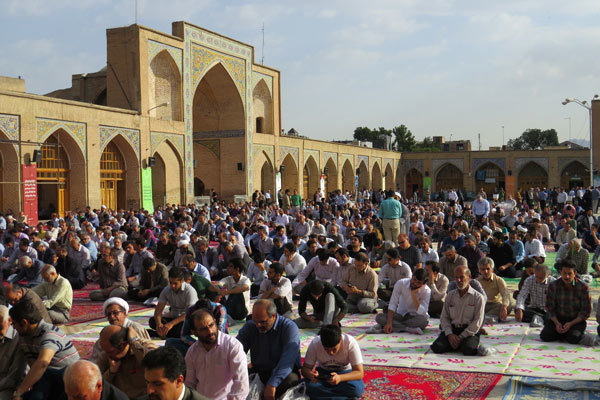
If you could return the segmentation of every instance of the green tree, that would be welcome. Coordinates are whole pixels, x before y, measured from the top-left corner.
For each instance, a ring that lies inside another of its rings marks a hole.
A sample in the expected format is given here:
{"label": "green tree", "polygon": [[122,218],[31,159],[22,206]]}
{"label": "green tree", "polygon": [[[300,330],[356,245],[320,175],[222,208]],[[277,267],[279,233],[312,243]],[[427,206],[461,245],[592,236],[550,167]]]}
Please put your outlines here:
{"label": "green tree", "polygon": [[356,128],[355,128],[353,137],[355,140],[362,141],[368,141],[372,142],[373,140],[373,132],[370,128],[366,127],[358,127]]}
{"label": "green tree", "polygon": [[423,138],[425,139],[421,142],[417,143],[414,149],[415,151],[428,152],[437,152],[441,151],[439,144],[436,144],[430,136]]}
{"label": "green tree", "polygon": [[512,150],[531,150],[542,149],[549,146],[555,146],[559,145],[557,131],[554,129],[540,130],[542,129],[528,129],[522,133],[520,137],[514,139],[510,139],[507,144],[508,148]]}
{"label": "green tree", "polygon": [[412,151],[415,147],[416,141],[412,133],[404,124],[393,128],[392,133],[394,137],[393,148],[397,151],[407,152]]}

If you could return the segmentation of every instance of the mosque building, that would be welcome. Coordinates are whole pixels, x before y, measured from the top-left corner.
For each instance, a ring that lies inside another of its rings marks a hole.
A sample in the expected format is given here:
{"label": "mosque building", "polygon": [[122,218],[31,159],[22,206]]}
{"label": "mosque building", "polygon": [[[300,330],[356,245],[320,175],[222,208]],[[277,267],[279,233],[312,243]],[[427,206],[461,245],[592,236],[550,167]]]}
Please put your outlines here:
{"label": "mosque building", "polygon": [[[520,187],[589,185],[589,149],[575,149],[565,146],[535,151],[471,151],[469,147],[450,146],[440,153],[407,153],[301,137],[294,131],[282,132],[280,71],[255,62],[254,47],[185,22],[172,23],[172,35],[138,25],[107,29],[107,65],[98,72],[73,75],[71,88],[54,91],[44,96],[26,93],[24,80],[0,76],[0,210],[22,210],[33,219],[46,218],[52,213],[104,205],[110,208],[147,208],[168,203],[192,203],[213,190],[223,199],[247,199],[256,190],[269,190],[273,196],[279,188],[297,190],[305,198],[312,196],[319,187],[326,193],[337,189],[354,192],[355,187],[399,190],[409,196],[416,192],[422,195],[428,186],[433,192],[452,187],[472,193],[482,187],[489,191],[502,186],[509,195]],[[600,155],[600,141],[593,139],[595,169]],[[600,101],[592,102],[594,120],[600,121]],[[600,138],[600,122],[593,126],[594,136]],[[319,137],[319,132],[308,132],[312,137]]]}

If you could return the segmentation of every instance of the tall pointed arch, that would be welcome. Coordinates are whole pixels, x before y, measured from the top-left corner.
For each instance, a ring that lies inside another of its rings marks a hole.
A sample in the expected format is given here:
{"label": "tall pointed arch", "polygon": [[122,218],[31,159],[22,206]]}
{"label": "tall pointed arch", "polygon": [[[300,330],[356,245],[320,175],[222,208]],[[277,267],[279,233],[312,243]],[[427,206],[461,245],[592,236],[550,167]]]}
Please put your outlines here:
{"label": "tall pointed arch", "polygon": [[148,107],[150,116],[155,118],[171,120],[182,120],[182,85],[181,76],[178,68],[170,53],[166,49],[159,52],[153,59],[150,64],[148,79],[148,101],[149,99]]}

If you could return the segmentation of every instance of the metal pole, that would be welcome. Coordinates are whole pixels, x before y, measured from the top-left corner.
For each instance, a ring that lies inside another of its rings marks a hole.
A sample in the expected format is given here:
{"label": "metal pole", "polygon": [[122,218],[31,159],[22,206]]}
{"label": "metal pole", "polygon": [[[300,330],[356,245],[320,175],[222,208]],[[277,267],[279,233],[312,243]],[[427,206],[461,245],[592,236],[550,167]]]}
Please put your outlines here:
{"label": "metal pole", "polygon": [[588,108],[589,116],[589,128],[590,138],[589,142],[590,148],[590,186],[594,186],[594,182],[593,177],[594,179],[593,162],[593,156],[592,135],[592,109],[591,104],[590,102],[590,107]]}

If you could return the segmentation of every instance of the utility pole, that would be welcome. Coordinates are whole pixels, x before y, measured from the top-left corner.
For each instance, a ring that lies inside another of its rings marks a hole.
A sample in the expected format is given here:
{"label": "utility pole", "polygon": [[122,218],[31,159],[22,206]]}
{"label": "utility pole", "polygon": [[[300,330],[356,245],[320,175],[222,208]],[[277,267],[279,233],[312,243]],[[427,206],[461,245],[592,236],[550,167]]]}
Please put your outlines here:
{"label": "utility pole", "polygon": [[264,23],[263,21],[262,28],[262,51],[261,64],[264,65],[264,49],[265,45],[264,34],[265,32]]}
{"label": "utility pole", "polygon": [[481,140],[480,133],[478,133],[478,150],[481,151]]}
{"label": "utility pole", "polygon": [[502,143],[503,147],[505,145],[504,132],[504,125],[502,125]]}
{"label": "utility pole", "polygon": [[138,0],[135,0],[135,23],[137,26],[138,22]]}

